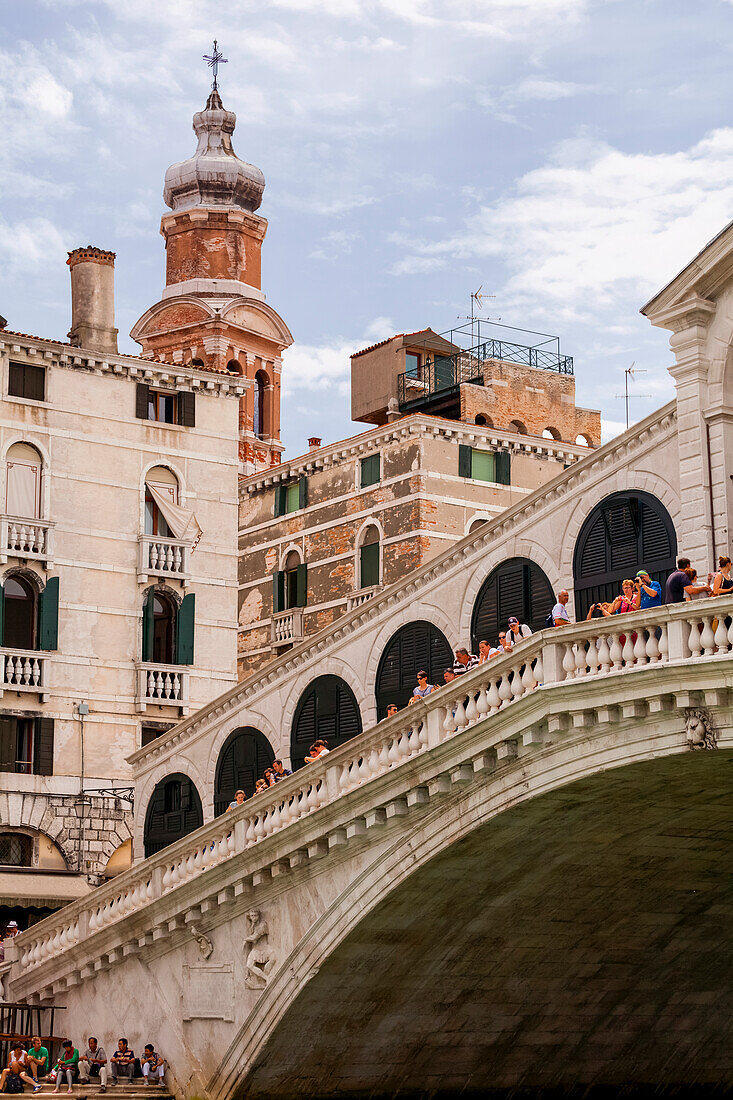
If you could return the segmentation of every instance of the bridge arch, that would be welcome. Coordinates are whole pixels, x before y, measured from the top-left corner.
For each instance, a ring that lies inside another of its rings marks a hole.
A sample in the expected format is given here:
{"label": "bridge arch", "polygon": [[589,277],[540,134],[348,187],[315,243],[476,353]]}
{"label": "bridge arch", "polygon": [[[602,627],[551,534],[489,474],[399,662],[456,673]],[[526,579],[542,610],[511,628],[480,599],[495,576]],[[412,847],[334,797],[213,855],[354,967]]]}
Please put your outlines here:
{"label": "bridge arch", "polygon": [[326,739],[330,751],[362,732],[362,719],[356,696],[347,682],[337,675],[327,674],[318,677],[311,682],[300,695],[292,722],[290,752],[291,765],[293,769],[300,768],[311,744],[317,739]]}
{"label": "bridge arch", "polygon": [[621,581],[626,577],[633,577],[640,568],[646,568],[653,579],[661,583],[663,592],[667,575],[674,569],[677,550],[676,532],[670,514],[658,498],[645,490],[622,490],[610,494],[597,503],[586,518],[575,541],[573,557],[573,572],[576,619],[584,618],[593,602],[613,600],[619,593]]}
{"label": "bridge arch", "polygon": [[144,829],[144,849],[146,858],[157,852],[192,832],[203,824],[203,813],[200,795],[194,783],[188,776],[179,772],[167,775],[157,783],[147,805]]}
{"label": "bridge arch", "polygon": [[[506,1016],[500,995],[469,1037],[477,1050],[462,1049],[457,1060],[429,1058],[433,1074],[453,1082],[473,1066],[499,1080],[511,1054],[506,1087],[539,1082],[521,1080],[522,1062],[533,1046],[538,986],[527,956],[543,964],[545,951],[553,952],[552,965],[541,969],[542,993],[564,991],[567,959],[557,957],[568,946],[573,965],[588,967],[589,955],[599,942],[598,926],[606,927],[599,970],[613,982],[618,976],[619,926],[626,949],[639,959],[646,949],[652,962],[665,945],[668,953],[649,993],[649,966],[639,965],[638,1003],[680,992],[696,970],[686,951],[708,937],[700,962],[719,950],[716,906],[733,914],[733,888],[724,870],[732,854],[730,832],[708,822],[710,804],[718,807],[718,826],[733,813],[725,765],[731,753],[688,754],[674,732],[681,720],[672,715],[654,748],[634,736],[634,762],[625,764],[612,734],[590,744],[587,737],[575,741],[569,771],[540,775],[534,765],[452,799],[448,813],[433,815],[395,842],[349,884],[286,957],[232,1043],[206,1089],[215,1100],[224,1100],[235,1088],[239,1099],[286,1096],[288,1081],[306,1079],[315,1061],[332,1091],[313,1088],[319,1095],[348,1095],[333,1059],[347,1066],[356,1045],[378,1064],[409,1066],[372,1042],[372,1036],[405,1038],[404,1052],[412,1058],[466,1005],[469,1012],[473,996],[455,995],[454,975],[488,981],[503,957],[511,961],[503,999],[521,1003],[495,1028],[492,1015]],[[554,1019],[564,1010],[606,1042],[607,1006],[600,1008],[603,977],[593,999],[604,1017],[585,1020],[587,1002],[541,1005],[540,1023]],[[645,941],[639,911],[658,902],[658,886],[686,909],[657,928],[661,943]],[[702,867],[718,867],[726,896],[713,890],[689,906]],[[641,1060],[649,1040],[649,1012],[641,1009],[626,1035]],[[695,867],[686,844],[670,844],[665,832],[680,827],[674,835],[707,838],[702,865]],[[303,1058],[302,1044],[289,1040],[315,1018],[331,1051],[316,1042]],[[678,1043],[670,1024],[679,1008],[678,998],[662,1008],[653,1038]],[[516,1051],[501,1041],[509,1025],[533,1036]],[[420,948],[428,944],[446,947],[438,966],[426,967]],[[548,1026],[541,1056],[533,1059],[532,1071],[539,1072],[558,1033]],[[610,1064],[610,1077],[626,1084],[626,1051]],[[598,867],[613,877],[613,891],[599,890]],[[431,925],[433,903],[442,891],[440,925]],[[375,944],[388,944],[389,966],[375,957]],[[647,850],[655,878],[638,873]],[[374,1094],[392,1094],[392,1082],[376,1081]],[[685,940],[678,953],[669,949],[671,934]],[[575,1071],[556,1057],[551,1071]],[[578,975],[584,993],[596,979]],[[555,923],[557,911],[565,913],[560,937]],[[484,892],[478,901],[472,890],[479,879]],[[431,1006],[427,1014],[419,1009],[424,994]],[[618,988],[619,1008],[630,992]],[[591,843],[596,860],[588,861],[586,843]],[[654,1051],[664,1064],[670,1049]],[[354,1019],[366,1007],[372,1019]],[[425,1019],[438,1007],[444,1018]],[[655,756],[664,742],[669,757]],[[417,1035],[414,1026],[422,1018],[426,1025]],[[572,953],[577,931],[578,956]],[[578,1034],[568,1025],[572,1043]]]}
{"label": "bridge arch", "polygon": [[474,601],[471,620],[471,642],[473,653],[477,652],[479,640],[484,639],[496,646],[499,630],[507,628],[507,621],[510,616],[516,616],[521,622],[529,625],[534,632],[542,629],[554,603],[554,595],[551,583],[542,569],[530,558],[514,556],[495,566],[484,581]]}
{"label": "bridge arch", "polygon": [[428,682],[439,685],[443,683],[443,670],[453,665],[453,651],[443,632],[431,622],[424,620],[416,620],[405,624],[392,634],[381,655],[375,679],[375,694],[378,720],[385,719],[388,705],[393,702],[400,708],[407,705],[417,683],[416,672],[422,668],[427,672]]}
{"label": "bridge arch", "polygon": [[262,777],[266,768],[270,766],[275,758],[275,753],[269,740],[260,730],[253,726],[240,726],[231,732],[219,752],[214,779],[214,813],[216,817],[225,812],[230,802],[234,800],[236,790],[243,789],[247,798],[254,794],[257,779]]}

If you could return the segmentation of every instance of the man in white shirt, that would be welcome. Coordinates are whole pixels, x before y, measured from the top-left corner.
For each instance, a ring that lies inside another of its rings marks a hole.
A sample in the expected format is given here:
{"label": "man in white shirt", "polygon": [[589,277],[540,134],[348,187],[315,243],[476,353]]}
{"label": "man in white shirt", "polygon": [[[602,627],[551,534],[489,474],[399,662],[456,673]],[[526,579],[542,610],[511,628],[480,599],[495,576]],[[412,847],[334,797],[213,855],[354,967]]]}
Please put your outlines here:
{"label": "man in white shirt", "polygon": [[516,617],[510,617],[508,620],[508,629],[507,636],[511,645],[518,644],[524,638],[531,636],[533,632],[527,624],[520,624]]}
{"label": "man in white shirt", "polygon": [[558,594],[558,601],[553,608],[552,613],[554,625],[559,626],[571,622],[566,606],[569,599],[569,594],[567,590],[561,590]]}

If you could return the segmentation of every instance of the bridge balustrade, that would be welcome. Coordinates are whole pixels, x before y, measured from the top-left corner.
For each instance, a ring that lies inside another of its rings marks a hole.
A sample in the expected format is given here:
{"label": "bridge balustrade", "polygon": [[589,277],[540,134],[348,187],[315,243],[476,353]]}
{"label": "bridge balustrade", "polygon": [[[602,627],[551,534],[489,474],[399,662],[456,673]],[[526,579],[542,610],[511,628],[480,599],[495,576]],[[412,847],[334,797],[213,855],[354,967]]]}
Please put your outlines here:
{"label": "bridge balustrade", "polygon": [[[484,721],[502,712],[527,695],[576,681],[619,683],[617,678],[638,676],[652,666],[689,665],[702,661],[720,661],[733,652],[733,598],[721,597],[547,629],[520,642],[512,651],[494,658],[362,734],[231,811],[152,856],[108,884],[21,934],[7,949],[23,977],[55,957],[104,933],[104,945],[110,944],[109,928],[161,898],[175,900],[178,891],[214,868],[254,848],[271,835],[283,833],[317,811]],[[173,916],[160,928],[118,948],[101,947],[107,965],[137,952],[138,948],[184,925],[185,917]],[[306,844],[306,859],[329,850],[333,836]],[[512,755],[512,747],[497,734],[494,747],[498,759]],[[365,819],[385,820],[385,811],[377,802]],[[191,907],[191,893],[183,890],[179,902],[181,913]],[[630,698],[633,693],[630,678],[622,689]],[[303,836],[295,832],[296,849],[302,850]],[[241,882],[225,889],[236,892],[246,888]],[[638,691],[643,698],[647,681],[639,681]],[[166,913],[175,912],[175,905],[166,905]]]}

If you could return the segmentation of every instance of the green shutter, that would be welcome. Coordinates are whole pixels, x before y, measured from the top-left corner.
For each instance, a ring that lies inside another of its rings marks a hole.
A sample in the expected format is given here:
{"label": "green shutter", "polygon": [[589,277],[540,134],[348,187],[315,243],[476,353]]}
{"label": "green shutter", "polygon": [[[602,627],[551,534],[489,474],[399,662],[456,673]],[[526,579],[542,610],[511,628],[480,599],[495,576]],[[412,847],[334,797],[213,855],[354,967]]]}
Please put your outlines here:
{"label": "green shutter", "polygon": [[194,665],[195,596],[194,592],[185,596],[178,611],[176,631],[176,663],[180,665]]}
{"label": "green shutter", "polygon": [[287,487],[284,485],[278,485],[275,490],[275,509],[274,514],[276,518],[282,516],[286,513],[286,509]]}
{"label": "green shutter", "polygon": [[458,472],[460,477],[471,478],[472,456],[472,447],[461,444],[459,447],[459,453]]}
{"label": "green shutter", "polygon": [[380,453],[369,456],[361,460],[361,488],[365,488],[372,485],[377,484],[380,480]]}
{"label": "green shutter", "polygon": [[296,607],[305,607],[307,603],[307,564],[303,563],[297,566],[296,575]]}
{"label": "green shutter", "polygon": [[495,468],[495,456],[493,452],[489,452],[473,449],[472,454],[471,476],[473,479],[492,483],[496,481]]}
{"label": "green shutter", "polygon": [[59,594],[59,577],[52,577],[47,581],[46,586],[39,598],[39,649],[46,650],[56,650],[58,646],[58,616]]}
{"label": "green shutter", "polygon": [[379,543],[373,543],[364,545],[360,548],[360,587],[365,588],[379,584]]}
{"label": "green shutter", "polygon": [[510,479],[511,463],[511,457],[509,452],[496,452],[496,481],[501,484],[509,485],[511,483]]}
{"label": "green shutter", "polygon": [[307,506],[308,500],[308,486],[307,477],[304,475],[299,478],[298,487],[298,505],[299,509],[303,509]]}
{"label": "green shutter", "polygon": [[44,717],[36,720],[35,726],[36,742],[34,753],[34,774],[48,776],[53,775],[54,747],[54,719]]}
{"label": "green shutter", "polygon": [[154,627],[154,596],[151,589],[146,598],[143,607],[142,638],[142,662],[148,662],[152,661],[153,649]]}
{"label": "green shutter", "polygon": [[284,571],[278,570],[273,575],[273,614],[276,614],[284,610],[285,598],[285,576]]}

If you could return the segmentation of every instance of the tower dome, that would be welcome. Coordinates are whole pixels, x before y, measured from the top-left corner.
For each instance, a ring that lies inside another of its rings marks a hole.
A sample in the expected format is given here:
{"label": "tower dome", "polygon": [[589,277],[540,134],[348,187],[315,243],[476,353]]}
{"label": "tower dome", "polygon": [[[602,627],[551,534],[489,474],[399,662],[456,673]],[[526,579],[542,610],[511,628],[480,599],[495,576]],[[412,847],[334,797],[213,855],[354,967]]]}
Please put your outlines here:
{"label": "tower dome", "polygon": [[193,116],[193,127],[198,139],[197,149],[193,156],[168,168],[165,177],[163,196],[166,204],[174,211],[183,211],[198,207],[239,208],[253,213],[260,206],[265,185],[265,178],[259,168],[243,161],[234,153],[232,137],[236,122],[236,113],[224,109],[218,90],[214,88],[208,98],[205,108]]}

